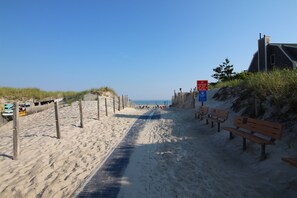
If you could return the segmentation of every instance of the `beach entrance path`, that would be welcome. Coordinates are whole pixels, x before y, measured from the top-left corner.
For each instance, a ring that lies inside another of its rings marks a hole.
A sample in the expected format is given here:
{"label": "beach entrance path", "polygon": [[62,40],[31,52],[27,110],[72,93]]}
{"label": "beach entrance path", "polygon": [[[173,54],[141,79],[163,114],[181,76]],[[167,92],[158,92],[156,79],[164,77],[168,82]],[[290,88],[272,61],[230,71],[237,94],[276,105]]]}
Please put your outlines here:
{"label": "beach entrance path", "polygon": [[129,159],[133,151],[139,132],[145,128],[146,123],[150,120],[160,118],[160,112],[152,110],[139,117],[129,130],[124,138],[114,150],[110,154],[106,159],[102,166],[98,168],[94,175],[89,178],[83,186],[81,191],[77,195],[77,197],[117,197],[120,190],[123,175],[125,170],[129,163]]}
{"label": "beach entrance path", "polygon": [[[127,167],[124,174],[121,178],[121,184],[120,191],[118,195],[119,198],[154,198],[191,197],[195,198],[214,197],[226,198],[233,197],[241,198],[246,197],[297,197],[294,192],[295,181],[288,185],[285,178],[280,179],[280,174],[275,173],[280,165],[272,165],[274,162],[270,159],[263,161],[259,161],[254,154],[258,149],[254,150],[250,149],[243,153],[241,150],[241,141],[233,141],[233,144],[229,141],[227,133],[218,133],[216,128],[211,128],[205,124],[205,120],[199,121],[194,118],[194,113],[193,109],[185,109],[172,108],[160,111],[161,115],[160,119],[154,119],[147,122],[144,128],[140,131]],[[236,149],[238,143],[238,149]]]}
{"label": "beach entrance path", "polygon": [[279,167],[287,168],[280,160],[273,159],[276,153],[268,159],[260,162],[255,155],[259,148],[250,146],[246,152],[241,152],[241,141],[229,141],[227,133],[218,133],[216,128],[211,128],[205,124],[205,120],[199,121],[194,118],[194,109],[186,109],[172,108],[163,110],[152,111],[140,117],[131,128],[125,138],[108,158],[104,164],[89,181],[77,197],[98,197],[143,198],[202,197],[216,197],[225,198],[234,197],[239,198],[250,197],[254,198],[267,197],[296,197],[296,181],[293,174],[286,175],[286,170]]}

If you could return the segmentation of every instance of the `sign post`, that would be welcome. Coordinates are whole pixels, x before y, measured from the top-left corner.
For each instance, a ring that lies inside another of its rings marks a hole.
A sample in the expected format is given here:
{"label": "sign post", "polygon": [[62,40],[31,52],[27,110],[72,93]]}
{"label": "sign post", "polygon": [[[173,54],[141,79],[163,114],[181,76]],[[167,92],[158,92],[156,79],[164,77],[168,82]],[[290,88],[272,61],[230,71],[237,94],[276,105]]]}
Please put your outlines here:
{"label": "sign post", "polygon": [[203,102],[207,101],[207,95],[208,85],[208,81],[206,80],[197,80],[197,84],[198,96],[199,101],[201,102],[201,106],[203,106]]}

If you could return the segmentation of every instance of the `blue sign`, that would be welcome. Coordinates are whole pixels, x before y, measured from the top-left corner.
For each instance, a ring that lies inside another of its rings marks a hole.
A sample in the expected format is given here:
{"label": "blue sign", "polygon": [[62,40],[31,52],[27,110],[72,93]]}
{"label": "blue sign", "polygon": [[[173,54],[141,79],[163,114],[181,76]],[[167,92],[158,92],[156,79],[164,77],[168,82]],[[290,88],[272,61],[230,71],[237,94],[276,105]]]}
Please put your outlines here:
{"label": "blue sign", "polygon": [[199,96],[198,94],[199,100],[200,102],[204,102],[207,101],[207,91],[199,91]]}

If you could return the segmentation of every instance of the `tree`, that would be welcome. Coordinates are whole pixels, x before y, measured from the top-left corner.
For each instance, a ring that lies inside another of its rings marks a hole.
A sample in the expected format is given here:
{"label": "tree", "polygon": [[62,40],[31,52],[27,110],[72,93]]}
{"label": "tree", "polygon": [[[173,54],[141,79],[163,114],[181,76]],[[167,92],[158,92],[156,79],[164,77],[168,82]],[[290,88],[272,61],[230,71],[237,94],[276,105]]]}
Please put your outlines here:
{"label": "tree", "polygon": [[222,64],[212,70],[215,72],[212,76],[214,78],[218,80],[219,81],[225,81],[232,80],[232,79],[236,74],[237,73],[233,72],[233,65],[231,65],[229,60],[227,57],[225,60]]}

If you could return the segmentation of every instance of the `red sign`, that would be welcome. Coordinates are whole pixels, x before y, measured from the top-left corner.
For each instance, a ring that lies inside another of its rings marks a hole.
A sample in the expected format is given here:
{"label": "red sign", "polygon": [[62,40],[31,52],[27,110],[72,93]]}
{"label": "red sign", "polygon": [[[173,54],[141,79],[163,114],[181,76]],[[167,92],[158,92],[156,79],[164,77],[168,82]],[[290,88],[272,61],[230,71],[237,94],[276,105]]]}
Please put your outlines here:
{"label": "red sign", "polygon": [[197,80],[197,90],[200,91],[207,91],[208,89],[208,81],[206,80]]}

